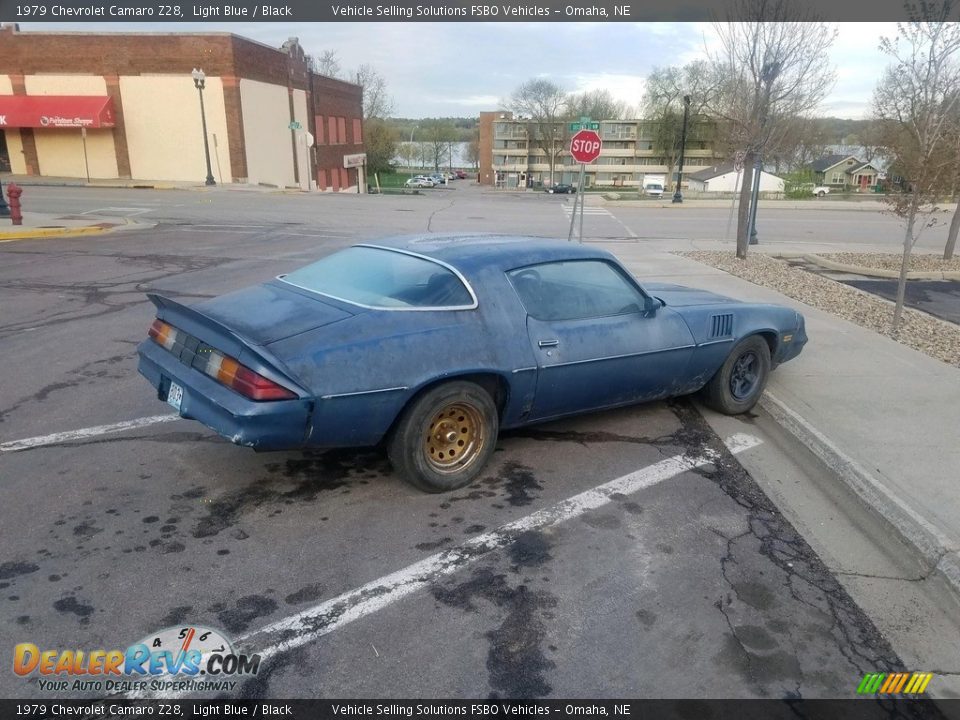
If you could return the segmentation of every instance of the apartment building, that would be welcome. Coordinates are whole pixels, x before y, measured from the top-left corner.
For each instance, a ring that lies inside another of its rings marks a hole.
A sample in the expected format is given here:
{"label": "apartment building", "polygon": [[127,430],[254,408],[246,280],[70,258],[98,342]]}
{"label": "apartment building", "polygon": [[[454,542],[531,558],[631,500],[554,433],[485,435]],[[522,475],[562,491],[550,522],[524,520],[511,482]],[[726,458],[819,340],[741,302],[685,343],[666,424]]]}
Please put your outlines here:
{"label": "apartment building", "polygon": [[[571,132],[567,122],[558,123],[552,129],[552,138],[542,139],[543,130],[533,121],[516,117],[509,111],[480,112],[479,125],[480,183],[486,185],[510,188],[547,186],[551,183],[550,152],[555,158],[552,183],[574,183],[578,181],[580,167],[567,152]],[[642,187],[645,175],[670,176],[672,184],[676,179],[676,168],[668,167],[668,160],[662,151],[656,149],[652,124],[642,119],[600,121],[599,133],[603,141],[601,155],[595,162],[586,166],[585,181],[586,186]],[[690,122],[684,156],[684,171],[695,171],[718,163],[712,139],[712,127],[708,122]]]}

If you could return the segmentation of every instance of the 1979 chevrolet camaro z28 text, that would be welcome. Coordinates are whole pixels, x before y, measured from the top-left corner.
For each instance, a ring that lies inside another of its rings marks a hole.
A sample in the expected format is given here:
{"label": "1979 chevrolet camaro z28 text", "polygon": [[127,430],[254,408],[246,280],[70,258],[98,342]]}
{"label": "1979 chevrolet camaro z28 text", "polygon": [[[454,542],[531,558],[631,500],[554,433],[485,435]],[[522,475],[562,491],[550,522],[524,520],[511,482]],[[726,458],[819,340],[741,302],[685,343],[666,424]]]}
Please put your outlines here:
{"label": "1979 chevrolet camaro z28 text", "polygon": [[139,370],[182,417],[198,420],[232,442],[261,450],[375,445],[384,442],[393,467],[415,487],[436,492],[464,486],[480,472],[493,452],[499,430],[574,414],[702,391],[706,404],[727,414],[745,413],[757,403],[772,368],[797,356],[807,340],[803,316],[788,307],[744,303],[704,291],[653,282],[641,287],[612,254],[580,245],[528,237],[429,235],[356,245],[264,283],[188,307],[154,294],[157,317],[139,350]]}

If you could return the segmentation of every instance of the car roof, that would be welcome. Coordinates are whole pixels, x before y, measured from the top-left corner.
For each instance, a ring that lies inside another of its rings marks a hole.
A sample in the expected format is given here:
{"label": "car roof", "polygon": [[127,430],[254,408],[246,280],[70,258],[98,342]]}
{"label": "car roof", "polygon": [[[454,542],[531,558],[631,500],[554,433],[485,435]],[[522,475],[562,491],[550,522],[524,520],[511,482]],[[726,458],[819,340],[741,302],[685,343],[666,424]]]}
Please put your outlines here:
{"label": "car roof", "polygon": [[403,250],[427,256],[449,264],[463,272],[470,273],[492,265],[504,271],[519,267],[546,262],[583,259],[614,259],[611,254],[599,249],[561,240],[529,236],[474,234],[427,234],[392,237],[363,244]]}

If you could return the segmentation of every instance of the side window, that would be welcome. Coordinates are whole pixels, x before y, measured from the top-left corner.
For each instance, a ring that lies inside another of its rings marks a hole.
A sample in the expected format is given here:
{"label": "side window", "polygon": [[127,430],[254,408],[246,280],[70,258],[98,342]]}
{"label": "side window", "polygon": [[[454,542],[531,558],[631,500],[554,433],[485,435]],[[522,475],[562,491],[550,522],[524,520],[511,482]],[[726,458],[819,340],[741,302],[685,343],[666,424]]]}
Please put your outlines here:
{"label": "side window", "polygon": [[643,295],[611,264],[597,260],[584,260],[548,263],[516,269],[506,273],[530,316],[542,320],[573,320],[642,312],[645,303]]}

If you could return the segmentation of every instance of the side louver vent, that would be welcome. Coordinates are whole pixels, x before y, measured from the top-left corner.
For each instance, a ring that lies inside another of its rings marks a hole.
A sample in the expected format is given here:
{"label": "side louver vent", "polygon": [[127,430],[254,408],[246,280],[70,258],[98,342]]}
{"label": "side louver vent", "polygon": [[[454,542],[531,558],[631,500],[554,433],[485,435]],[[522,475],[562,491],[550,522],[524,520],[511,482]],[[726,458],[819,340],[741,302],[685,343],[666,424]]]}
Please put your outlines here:
{"label": "side louver vent", "polygon": [[733,331],[733,313],[725,313],[711,316],[711,328],[710,337],[713,338],[731,336]]}

